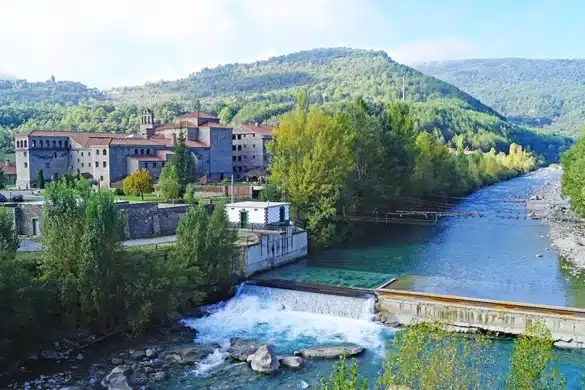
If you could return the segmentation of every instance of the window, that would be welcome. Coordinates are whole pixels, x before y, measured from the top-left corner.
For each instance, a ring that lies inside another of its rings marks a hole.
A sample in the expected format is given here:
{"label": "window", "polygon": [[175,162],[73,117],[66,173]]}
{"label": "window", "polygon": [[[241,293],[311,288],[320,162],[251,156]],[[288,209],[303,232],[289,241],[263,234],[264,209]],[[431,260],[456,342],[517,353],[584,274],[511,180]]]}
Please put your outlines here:
{"label": "window", "polygon": [[253,143],[252,148],[255,148],[255,144],[254,145]]}
{"label": "window", "polygon": [[238,161],[241,161],[242,160],[242,156],[238,156]]}
{"label": "window", "polygon": [[58,141],[59,145],[59,148],[62,148],[62,141],[60,141],[62,140]]}
{"label": "window", "polygon": [[107,150],[105,149],[103,149],[103,155],[106,156],[107,154]]}
{"label": "window", "polygon": [[81,156],[83,157],[84,156],[84,152],[81,152]]}
{"label": "window", "polygon": [[147,155],[151,154],[150,153],[150,149],[147,149],[146,152]]}
{"label": "window", "polygon": [[84,167],[84,163],[82,161],[81,165],[82,169]]}
{"label": "window", "polygon": [[252,159],[255,159],[255,156],[253,154]]}
{"label": "window", "polygon": [[49,168],[50,167],[50,163],[45,163],[45,168]]}
{"label": "window", "polygon": [[148,168],[148,164],[146,161],[144,164],[144,168]]}
{"label": "window", "polygon": [[156,168],[157,167],[157,163],[155,161],[153,164],[153,168]]}
{"label": "window", "polygon": [[36,142],[34,139],[32,142],[32,146],[33,148],[36,147]]}
{"label": "window", "polygon": [[27,168],[28,167],[28,163],[26,161],[24,164],[24,168]]}
{"label": "window", "polygon": [[95,163],[95,167],[98,168],[99,166],[99,162],[96,161]]}
{"label": "window", "polygon": [[107,164],[106,161],[103,161],[103,168],[106,168]]}
{"label": "window", "polygon": [[233,152],[234,151],[236,150],[236,146],[234,144],[232,147]]}
{"label": "window", "polygon": [[68,141],[65,141],[65,148],[69,148],[69,146]]}
{"label": "window", "polygon": [[91,151],[88,151],[88,156],[91,156]]}
{"label": "window", "polygon": [[100,181],[101,181],[105,180],[103,178],[103,176],[104,175],[100,176]]}
{"label": "window", "polygon": [[236,156],[233,156],[232,159],[232,161],[236,161]]}
{"label": "window", "polygon": [[27,145],[27,140],[25,140],[24,142],[24,146],[26,149]]}
{"label": "window", "polygon": [[247,148],[247,145],[244,144],[243,147],[246,148]]}
{"label": "window", "polygon": [[50,143],[49,140],[46,140],[46,147],[49,148],[50,147]]}
{"label": "window", "polygon": [[241,172],[242,172],[242,167],[240,167],[242,166],[238,167],[238,171]]}
{"label": "window", "polygon": [[241,135],[239,133],[237,136],[238,141],[239,140],[241,139]]}
{"label": "window", "polygon": [[97,155],[101,154],[99,153],[99,149],[96,150],[96,155]]}
{"label": "window", "polygon": [[255,137],[256,134],[252,134],[252,137]]}
{"label": "window", "polygon": [[240,145],[238,145],[237,150],[242,150],[242,146]]}
{"label": "window", "polygon": [[80,161],[78,157],[77,162],[78,164]]}
{"label": "window", "polygon": [[236,136],[234,135],[232,135],[232,140],[235,140],[236,138]]}
{"label": "window", "polygon": [[27,153],[28,152],[24,151],[24,157],[27,157]]}
{"label": "window", "polygon": [[52,147],[55,148],[56,148],[56,142],[54,139],[52,142]]}
{"label": "window", "polygon": [[144,149],[141,149],[140,152],[141,155],[144,155]]}
{"label": "window", "polygon": [[137,155],[138,153],[138,149],[135,149],[134,151],[134,155]]}
{"label": "window", "polygon": [[244,156],[244,159],[247,159],[247,156]]}

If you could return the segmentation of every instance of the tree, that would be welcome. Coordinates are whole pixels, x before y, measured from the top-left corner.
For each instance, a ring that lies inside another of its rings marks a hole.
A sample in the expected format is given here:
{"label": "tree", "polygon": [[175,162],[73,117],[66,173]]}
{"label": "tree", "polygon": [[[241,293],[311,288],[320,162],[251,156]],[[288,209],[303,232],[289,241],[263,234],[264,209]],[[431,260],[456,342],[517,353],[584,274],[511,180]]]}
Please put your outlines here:
{"label": "tree", "polygon": [[192,204],[196,202],[195,193],[196,189],[198,189],[195,183],[189,183],[186,187],[185,193],[183,197],[185,202],[189,204]]}
{"label": "tree", "polygon": [[186,146],[186,140],[185,136],[182,132],[177,139],[177,143],[174,149],[174,155],[171,161],[171,163],[175,165],[178,177],[178,181],[180,185],[180,196],[181,198],[188,183],[194,182],[196,173],[195,170],[194,162],[189,151]]}
{"label": "tree", "polygon": [[38,172],[38,176],[37,180],[39,189],[44,189],[45,187],[44,174],[42,169],[41,168]]}
{"label": "tree", "polygon": [[333,371],[327,382],[322,377],[320,384],[317,388],[319,390],[368,390],[368,382],[367,378],[364,379],[360,378],[359,372],[359,368],[357,361],[353,360],[349,368],[347,362],[343,356],[341,359],[334,364]]}
{"label": "tree", "polygon": [[260,197],[262,201],[264,201],[277,202],[281,200],[281,194],[278,188],[275,184],[270,184],[263,185],[263,188],[260,193]]}
{"label": "tree", "polygon": [[4,174],[3,170],[0,167],[0,189],[4,189],[6,186],[6,184],[7,180],[5,175]]}
{"label": "tree", "polygon": [[139,169],[126,177],[123,182],[123,186],[125,194],[136,195],[140,195],[142,200],[144,200],[144,194],[152,193],[154,190],[154,179],[148,170],[144,169]]}
{"label": "tree", "polygon": [[0,262],[11,260],[13,260],[17,250],[21,244],[14,226],[12,211],[8,208],[0,207]]}
{"label": "tree", "polygon": [[225,210],[220,207],[216,207],[210,216],[205,207],[200,205],[189,208],[187,214],[182,217],[177,228],[177,242],[175,247],[174,256],[177,263],[181,265],[192,286],[200,286],[210,292],[216,292],[224,290],[233,283],[235,272],[234,266],[237,251],[235,244],[237,236],[234,230],[229,227]]}
{"label": "tree", "polygon": [[175,200],[180,198],[181,186],[179,182],[179,178],[175,164],[171,163],[167,163],[163,168],[161,174],[159,178],[158,188],[163,198],[168,201],[171,200]]}

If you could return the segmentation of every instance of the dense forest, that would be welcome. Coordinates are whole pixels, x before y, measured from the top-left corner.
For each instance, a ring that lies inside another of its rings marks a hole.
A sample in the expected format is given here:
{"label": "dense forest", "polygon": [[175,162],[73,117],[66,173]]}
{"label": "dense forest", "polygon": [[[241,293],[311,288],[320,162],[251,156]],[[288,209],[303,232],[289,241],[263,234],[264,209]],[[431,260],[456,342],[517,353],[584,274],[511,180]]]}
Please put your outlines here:
{"label": "dense forest", "polygon": [[309,103],[323,106],[330,114],[344,109],[359,96],[369,103],[386,105],[403,99],[412,109],[417,129],[438,135],[453,149],[462,145],[465,149],[488,151],[494,148],[497,152],[506,151],[511,143],[521,144],[548,161],[556,161],[570,143],[568,139],[534,132],[508,122],[498,112],[450,84],[393,61],[385,52],[339,48],[314,50],[296,53],[247,64],[231,64],[203,70],[180,80],[147,84],[143,86],[118,88],[102,92],[88,88],[78,83],[49,81],[42,83],[29,83],[25,81],[3,81],[0,87],[0,149],[6,150],[12,131],[34,129],[113,132],[133,132],[137,126],[137,113],[143,105],[154,108],[157,120],[166,121],[179,114],[197,109],[217,114],[223,123],[239,123],[253,121],[276,124],[284,114],[294,108],[297,88],[301,87],[307,91]]}
{"label": "dense forest", "polygon": [[585,121],[585,60],[563,60],[503,59],[476,59],[427,63],[414,66],[420,71],[451,83],[474,96],[506,116],[513,123],[535,127],[541,127],[575,136],[579,128]]}

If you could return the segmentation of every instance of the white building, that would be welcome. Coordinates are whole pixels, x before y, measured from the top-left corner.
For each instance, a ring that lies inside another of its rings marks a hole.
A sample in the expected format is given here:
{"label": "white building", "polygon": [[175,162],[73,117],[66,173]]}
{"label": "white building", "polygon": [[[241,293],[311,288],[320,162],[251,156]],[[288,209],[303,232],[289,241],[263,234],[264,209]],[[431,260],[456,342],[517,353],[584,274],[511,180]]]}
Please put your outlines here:
{"label": "white building", "polygon": [[263,227],[269,225],[286,226],[290,225],[290,203],[280,202],[270,202],[247,201],[241,202],[226,204],[225,209],[227,213],[229,222],[242,228],[249,227]]}

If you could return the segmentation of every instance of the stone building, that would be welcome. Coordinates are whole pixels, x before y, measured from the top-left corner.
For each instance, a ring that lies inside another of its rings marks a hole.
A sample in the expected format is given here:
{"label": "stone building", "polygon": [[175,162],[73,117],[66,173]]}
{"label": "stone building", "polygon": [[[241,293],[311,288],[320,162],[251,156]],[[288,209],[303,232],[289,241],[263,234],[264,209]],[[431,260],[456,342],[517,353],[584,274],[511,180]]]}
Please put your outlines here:
{"label": "stone building", "polygon": [[233,168],[233,172],[236,178],[258,178],[266,176],[266,170],[270,161],[270,156],[266,149],[266,144],[273,140],[272,131],[272,127],[255,123],[256,124],[245,124],[234,126],[232,137],[233,141],[232,150],[233,154],[232,158]]}
{"label": "stone building", "polygon": [[0,171],[2,171],[4,176],[6,179],[6,183],[7,185],[11,185],[16,184],[16,166],[8,161],[0,161]]}
{"label": "stone building", "polygon": [[63,176],[67,172],[74,174],[79,172],[86,177],[96,179],[101,187],[110,188],[138,169],[145,168],[158,180],[162,168],[172,155],[176,140],[182,132],[185,136],[187,148],[196,168],[196,174],[211,181],[219,181],[232,174],[232,128],[220,125],[217,117],[198,111],[183,115],[166,124],[155,124],[154,115],[148,108],[141,113],[139,134],[91,133],[56,131],[32,131],[15,137],[17,188],[35,188],[41,169],[45,180]]}

